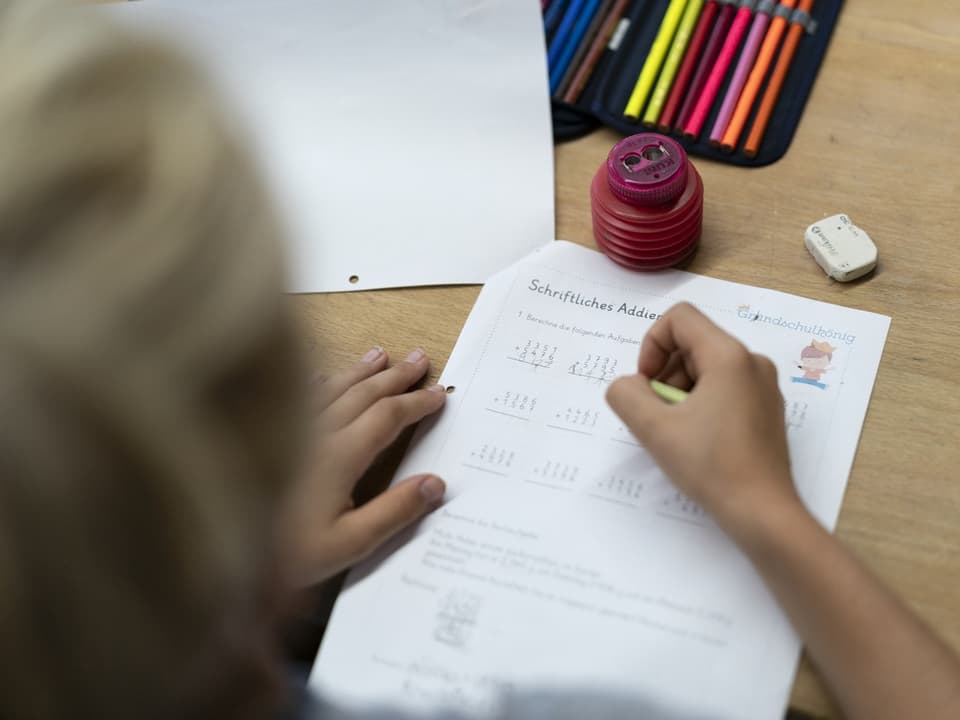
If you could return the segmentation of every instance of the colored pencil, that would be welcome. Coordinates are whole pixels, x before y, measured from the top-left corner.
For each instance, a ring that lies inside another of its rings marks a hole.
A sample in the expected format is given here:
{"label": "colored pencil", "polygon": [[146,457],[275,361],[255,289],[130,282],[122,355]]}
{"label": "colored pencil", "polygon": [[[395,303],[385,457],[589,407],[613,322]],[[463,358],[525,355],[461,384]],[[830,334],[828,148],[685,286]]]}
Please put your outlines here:
{"label": "colored pencil", "polygon": [[573,54],[572,58],[565,69],[561,79],[553,93],[553,97],[562,97],[582,63],[589,48],[592,44],[615,0],[602,0],[598,10],[594,13]]}
{"label": "colored pencil", "polygon": [[717,0],[709,0],[704,7],[673,85],[664,108],[658,121],[658,129],[664,132],[669,132],[672,128],[674,120],[678,112],[696,65],[719,8]]}
{"label": "colored pencil", "polygon": [[735,108],[733,115],[721,141],[721,147],[728,151],[733,151],[737,145],[748,117],[754,105],[764,79],[772,64],[773,58],[782,38],[787,25],[788,11],[794,7],[796,0],[780,0],[780,4],[771,22],[755,63]]}
{"label": "colored pencil", "polygon": [[571,0],[571,1],[564,14],[556,33],[550,42],[548,50],[548,66],[551,70],[555,67],[562,52],[587,1],[588,0]]}
{"label": "colored pencil", "polygon": [[675,132],[682,133],[702,92],[703,87],[720,51],[734,14],[735,10],[730,0],[725,0],[720,8],[705,49],[693,78],[686,98],[681,108],[675,128]]}
{"label": "colored pencil", "polygon": [[565,73],[591,22],[599,7],[601,0],[586,0],[584,7],[576,19],[568,36],[554,63],[549,63],[550,70],[549,77],[551,96],[555,93]]}
{"label": "colored pencil", "polygon": [[699,137],[708,115],[750,22],[753,3],[749,1],[741,6],[737,12],[717,59],[704,85],[703,90],[683,131],[684,135],[689,138],[695,138]]}
{"label": "colored pencil", "polygon": [[544,25],[545,35],[549,44],[555,34],[560,23],[564,16],[564,11],[569,4],[570,0],[553,0],[547,10],[544,16]]}
{"label": "colored pencil", "polygon": [[569,103],[576,103],[587,84],[608,45],[612,41],[615,30],[621,22],[630,0],[615,0],[613,7],[606,15],[602,26],[592,42],[563,96],[563,101]]}
{"label": "colored pencil", "polygon": [[[800,38],[805,31],[805,27],[797,22],[793,22],[789,29],[774,70],[769,82],[760,106],[744,147],[744,153],[749,157],[755,157],[757,153],[788,71],[795,55]],[[813,6],[813,0],[799,0],[798,10],[808,14]]]}
{"label": "colored pencil", "polygon": [[698,18],[702,9],[704,0],[688,0],[688,4],[677,29],[675,36],[654,89],[648,106],[643,118],[643,123],[648,127],[654,127],[659,119],[669,92],[672,86],[681,61],[685,53]]}
{"label": "colored pencil", "polygon": [[632,93],[624,110],[624,115],[629,118],[638,119],[662,64],[669,45],[675,33],[688,0],[671,0]]}
{"label": "colored pencil", "polygon": [[771,0],[759,0],[752,24],[729,85],[714,123],[710,136],[710,143],[718,146],[728,125],[748,75],[755,61],[760,44],[770,20],[770,13],[774,10],[775,3]]}

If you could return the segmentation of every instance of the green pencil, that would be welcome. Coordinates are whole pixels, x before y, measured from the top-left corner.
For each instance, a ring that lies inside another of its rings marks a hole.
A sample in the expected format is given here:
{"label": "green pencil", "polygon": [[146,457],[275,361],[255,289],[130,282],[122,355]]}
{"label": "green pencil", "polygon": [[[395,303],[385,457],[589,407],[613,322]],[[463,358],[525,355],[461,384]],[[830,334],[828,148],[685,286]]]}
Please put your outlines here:
{"label": "green pencil", "polygon": [[689,393],[683,390],[651,378],[650,383],[651,387],[658,396],[667,402],[672,404],[676,404],[681,402],[687,398]]}

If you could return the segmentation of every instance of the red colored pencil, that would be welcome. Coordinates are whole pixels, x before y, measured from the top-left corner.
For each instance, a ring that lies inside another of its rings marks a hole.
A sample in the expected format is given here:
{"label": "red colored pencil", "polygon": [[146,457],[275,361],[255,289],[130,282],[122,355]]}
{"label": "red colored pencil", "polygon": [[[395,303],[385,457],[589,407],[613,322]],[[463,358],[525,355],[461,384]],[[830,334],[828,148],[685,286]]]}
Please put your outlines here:
{"label": "red colored pencil", "polygon": [[664,132],[669,132],[679,109],[687,88],[693,75],[697,60],[707,40],[708,35],[719,8],[717,0],[709,0],[703,10],[667,100],[658,122],[658,129]]}
{"label": "red colored pencil", "polygon": [[690,138],[696,138],[700,135],[708,115],[749,26],[754,11],[747,5],[738,10],[722,48],[703,88],[702,92],[684,129],[683,134]]}
{"label": "red colored pencil", "polygon": [[714,65],[721,49],[722,45],[735,13],[734,7],[730,4],[724,4],[720,9],[705,49],[701,57],[675,125],[675,132],[682,134],[701,94],[711,69]]}

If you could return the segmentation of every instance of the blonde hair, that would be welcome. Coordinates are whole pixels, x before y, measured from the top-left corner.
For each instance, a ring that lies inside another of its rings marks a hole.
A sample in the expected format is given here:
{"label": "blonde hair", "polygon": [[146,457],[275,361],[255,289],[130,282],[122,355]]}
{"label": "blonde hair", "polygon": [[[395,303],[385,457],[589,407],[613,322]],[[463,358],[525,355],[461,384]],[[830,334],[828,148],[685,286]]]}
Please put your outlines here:
{"label": "blonde hair", "polygon": [[270,712],[277,700],[271,638],[274,511],[298,455],[300,370],[282,290],[281,234],[255,170],[205,82],[191,65],[160,45],[119,31],[89,10],[44,10],[27,0],[0,4],[0,408],[0,716],[41,718],[110,717],[258,717]]}

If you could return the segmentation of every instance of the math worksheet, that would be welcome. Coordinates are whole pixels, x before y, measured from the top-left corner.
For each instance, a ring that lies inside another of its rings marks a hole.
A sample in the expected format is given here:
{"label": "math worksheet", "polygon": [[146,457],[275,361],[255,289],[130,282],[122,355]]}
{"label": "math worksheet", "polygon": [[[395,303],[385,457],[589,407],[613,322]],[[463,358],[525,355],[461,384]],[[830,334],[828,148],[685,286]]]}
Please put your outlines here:
{"label": "math worksheet", "polygon": [[677,301],[690,301],[753,350],[769,356],[778,367],[794,475],[802,498],[823,525],[834,528],[889,326],[888,317],[678,271],[644,274],[618,268],[603,255],[569,243],[556,241],[492,278],[481,292],[440,381],[453,389],[442,415],[420,428],[396,477],[431,471],[448,482],[447,502],[412,531],[351,572],[335,608],[311,677],[311,685],[330,699],[353,706],[390,705],[418,711],[450,707],[477,714],[491,711],[504,691],[578,691],[633,695],[678,717],[782,718],[800,652],[800,641],[747,560],[695,503],[680,494],[605,403],[605,389],[616,376],[635,372],[640,341],[653,322]]}

